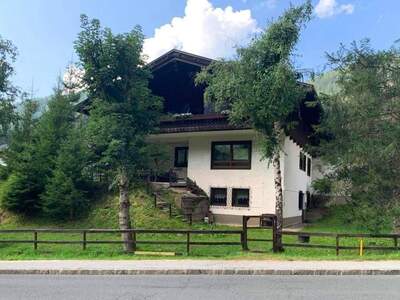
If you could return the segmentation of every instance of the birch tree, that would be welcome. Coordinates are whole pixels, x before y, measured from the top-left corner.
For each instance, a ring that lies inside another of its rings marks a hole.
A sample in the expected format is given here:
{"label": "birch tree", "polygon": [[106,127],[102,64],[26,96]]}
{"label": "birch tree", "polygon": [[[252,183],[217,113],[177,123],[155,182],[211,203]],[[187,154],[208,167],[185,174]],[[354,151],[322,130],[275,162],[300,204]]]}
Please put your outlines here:
{"label": "birch tree", "polygon": [[199,74],[196,79],[197,83],[206,84],[205,100],[214,104],[216,110],[229,110],[229,122],[235,125],[246,123],[254,128],[262,137],[262,149],[264,157],[271,161],[274,169],[275,195],[275,208],[277,219],[277,241],[276,250],[282,251],[283,199],[281,166],[280,162],[282,148],[289,117],[305,94],[304,89],[297,83],[297,76],[292,59],[294,50],[300,36],[300,32],[304,25],[310,20],[312,12],[312,6],[309,1],[297,7],[291,7],[284,14],[271,24],[260,34],[252,40],[248,47],[238,48],[236,58],[229,60],[216,61]]}
{"label": "birch tree", "polygon": [[[113,34],[110,29],[101,27],[100,23],[97,19],[89,20],[87,16],[81,15],[81,31],[75,43],[75,48],[80,59],[80,67],[84,69],[83,83],[87,86],[89,97],[91,101],[90,114],[87,126],[87,140],[96,157],[96,164],[98,169],[111,175],[119,190],[119,228],[123,230],[132,229],[132,218],[130,211],[129,189],[132,182],[137,176],[146,160],[144,156],[145,142],[146,135],[151,132],[158,122],[158,117],[161,106],[161,100],[152,94],[147,84],[151,74],[141,56],[144,37],[140,27],[135,27],[132,31],[122,34]],[[125,251],[130,252],[134,250],[131,232],[122,233]]]}

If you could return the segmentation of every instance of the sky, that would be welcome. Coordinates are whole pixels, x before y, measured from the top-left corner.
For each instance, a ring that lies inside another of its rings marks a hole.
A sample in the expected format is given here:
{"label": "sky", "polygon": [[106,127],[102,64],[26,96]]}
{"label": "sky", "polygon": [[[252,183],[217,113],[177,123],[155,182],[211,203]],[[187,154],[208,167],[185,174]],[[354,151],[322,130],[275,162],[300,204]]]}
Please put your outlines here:
{"label": "sky", "polygon": [[[144,54],[151,60],[171,49],[175,48],[212,58],[233,57],[236,46],[245,46],[251,38],[280,15],[292,4],[301,4],[305,0],[120,0],[0,0],[0,36],[11,41],[17,46],[19,54],[16,61],[13,82],[24,90],[36,97],[42,97],[51,94],[59,76],[63,75],[68,64],[79,61],[72,46],[80,29],[79,15],[85,13],[91,18],[98,18],[104,26],[111,28],[114,33],[128,32],[137,24],[141,25],[145,35]],[[400,37],[398,14],[400,7],[400,0],[313,0],[314,11],[312,20],[303,31],[296,52],[296,64],[298,68],[313,69],[316,73],[326,70],[326,54],[337,50],[341,43],[348,45],[355,40],[370,38],[373,46],[378,49],[390,48]]]}

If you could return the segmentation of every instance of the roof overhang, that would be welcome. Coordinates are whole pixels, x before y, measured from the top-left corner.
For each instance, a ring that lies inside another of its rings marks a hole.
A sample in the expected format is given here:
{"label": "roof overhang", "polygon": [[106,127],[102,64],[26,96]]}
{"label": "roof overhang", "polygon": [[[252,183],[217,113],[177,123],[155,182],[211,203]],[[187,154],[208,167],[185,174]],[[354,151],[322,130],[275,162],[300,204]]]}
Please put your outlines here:
{"label": "roof overhang", "polygon": [[205,67],[209,65],[213,60],[209,58],[189,53],[176,49],[172,49],[163,55],[150,62],[147,66],[153,71],[154,71],[172,62],[181,62],[191,64],[200,67]]}

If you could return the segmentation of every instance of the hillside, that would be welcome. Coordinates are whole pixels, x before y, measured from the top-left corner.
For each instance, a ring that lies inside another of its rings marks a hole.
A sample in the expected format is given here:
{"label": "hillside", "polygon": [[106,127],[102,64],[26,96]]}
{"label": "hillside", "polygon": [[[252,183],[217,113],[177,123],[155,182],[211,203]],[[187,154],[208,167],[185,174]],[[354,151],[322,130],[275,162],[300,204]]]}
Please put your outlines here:
{"label": "hillside", "polygon": [[330,95],[335,93],[338,91],[338,87],[336,83],[337,77],[338,75],[336,71],[329,71],[327,72],[322,74],[315,77],[313,81],[310,82],[315,86],[315,87],[318,93],[322,93]]}

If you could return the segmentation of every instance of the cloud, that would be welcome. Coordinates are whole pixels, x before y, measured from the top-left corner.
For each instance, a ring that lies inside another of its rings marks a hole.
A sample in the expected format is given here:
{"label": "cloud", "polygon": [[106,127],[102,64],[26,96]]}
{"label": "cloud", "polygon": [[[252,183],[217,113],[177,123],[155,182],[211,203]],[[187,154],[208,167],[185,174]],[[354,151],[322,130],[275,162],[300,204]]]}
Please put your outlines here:
{"label": "cloud", "polygon": [[236,11],[230,6],[223,8],[216,8],[207,0],[188,0],[185,9],[185,13],[183,17],[175,17],[167,24],[155,29],[154,36],[149,38],[145,39],[143,52],[147,55],[150,61],[158,57],[168,51],[174,48],[196,54],[212,58],[229,57],[235,53],[235,46],[246,44],[254,34],[259,31],[256,20],[252,18],[250,10],[244,10]]}
{"label": "cloud", "polygon": [[315,10],[316,15],[320,18],[328,18],[338,14],[344,13],[347,14],[351,14],[354,12],[354,8],[355,8],[353,4],[344,4],[340,5],[335,1],[337,0],[319,0],[318,4],[316,5]]}
{"label": "cloud", "polygon": [[275,8],[277,6],[278,0],[264,0],[266,1],[262,1],[261,4],[263,6],[265,6],[271,9]]}

